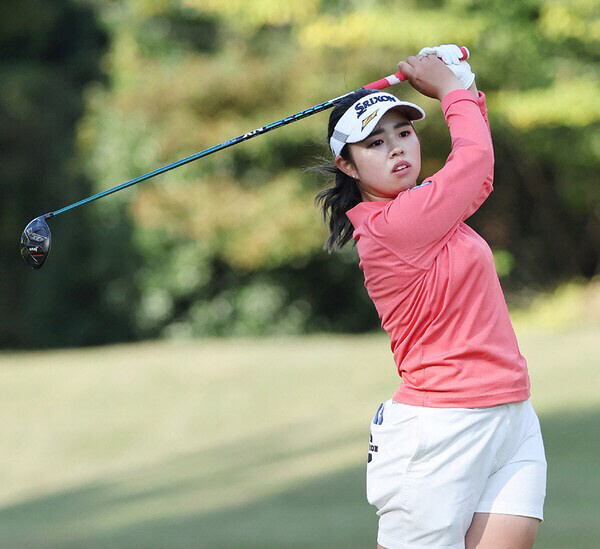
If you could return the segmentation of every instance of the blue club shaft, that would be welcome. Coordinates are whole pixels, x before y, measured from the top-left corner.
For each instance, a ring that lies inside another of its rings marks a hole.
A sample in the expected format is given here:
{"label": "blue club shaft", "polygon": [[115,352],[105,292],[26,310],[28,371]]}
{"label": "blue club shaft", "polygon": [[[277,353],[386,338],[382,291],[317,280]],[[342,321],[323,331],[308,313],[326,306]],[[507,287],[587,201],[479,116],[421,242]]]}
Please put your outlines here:
{"label": "blue club shaft", "polygon": [[336,98],[327,101],[282,119],[214,146],[133,179],[62,208],[48,213],[43,216],[46,219],[56,216],[83,205],[114,193],[161,174],[242,142],[293,122],[323,111],[334,106],[336,102],[350,94],[345,94]]}

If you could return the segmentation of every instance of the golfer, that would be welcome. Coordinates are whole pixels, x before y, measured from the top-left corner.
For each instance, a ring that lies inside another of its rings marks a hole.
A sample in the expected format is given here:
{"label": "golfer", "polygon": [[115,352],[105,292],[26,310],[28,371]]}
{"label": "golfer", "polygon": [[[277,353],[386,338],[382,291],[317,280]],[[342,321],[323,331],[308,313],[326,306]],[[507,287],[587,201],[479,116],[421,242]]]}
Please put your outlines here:
{"label": "golfer", "polygon": [[472,71],[455,45],[425,49],[397,65],[413,87],[426,96],[438,99],[451,135],[451,153],[442,169],[420,181],[421,143],[413,124],[426,116],[421,108],[387,93],[360,90],[343,99],[331,113],[327,138],[335,159],[335,182],[317,196],[331,231],[326,246],[331,251],[355,239],[366,289],[391,340],[391,347],[402,382],[392,398],[379,406],[371,427],[367,473],[367,498],[379,513],[378,548],[385,549],[523,549],[532,547],[543,512],[546,476],[546,464],[539,422],[529,400],[530,386],[526,363],[519,350],[489,246],[466,222],[492,191],[494,156],[487,116],[485,95],[477,90]]}

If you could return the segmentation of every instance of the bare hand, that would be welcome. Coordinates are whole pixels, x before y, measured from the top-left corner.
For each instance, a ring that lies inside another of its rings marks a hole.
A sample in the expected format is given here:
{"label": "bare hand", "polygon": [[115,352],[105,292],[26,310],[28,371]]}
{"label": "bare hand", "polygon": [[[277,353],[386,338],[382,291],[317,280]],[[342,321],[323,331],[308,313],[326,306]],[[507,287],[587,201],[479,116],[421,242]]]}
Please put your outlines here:
{"label": "bare hand", "polygon": [[406,61],[402,61],[398,65],[399,70],[404,74],[411,85],[421,93],[429,97],[436,98],[440,100],[448,93],[455,90],[463,89],[458,79],[450,69],[439,59],[433,55],[428,55],[421,58],[414,56],[409,57]]}

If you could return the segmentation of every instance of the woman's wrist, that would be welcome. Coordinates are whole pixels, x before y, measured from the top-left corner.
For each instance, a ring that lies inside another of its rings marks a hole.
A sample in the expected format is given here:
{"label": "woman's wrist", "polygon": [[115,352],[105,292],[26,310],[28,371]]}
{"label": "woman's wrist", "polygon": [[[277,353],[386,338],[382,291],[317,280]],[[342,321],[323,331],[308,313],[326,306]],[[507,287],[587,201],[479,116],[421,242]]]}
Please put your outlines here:
{"label": "woman's wrist", "polygon": [[472,92],[477,99],[479,96],[479,92],[475,82],[475,80],[473,80],[473,82],[469,88],[467,89]]}
{"label": "woman's wrist", "polygon": [[465,89],[464,88],[463,89],[457,81],[456,83],[452,83],[440,89],[438,93],[438,100],[441,102],[445,96],[454,91],[461,90]]}

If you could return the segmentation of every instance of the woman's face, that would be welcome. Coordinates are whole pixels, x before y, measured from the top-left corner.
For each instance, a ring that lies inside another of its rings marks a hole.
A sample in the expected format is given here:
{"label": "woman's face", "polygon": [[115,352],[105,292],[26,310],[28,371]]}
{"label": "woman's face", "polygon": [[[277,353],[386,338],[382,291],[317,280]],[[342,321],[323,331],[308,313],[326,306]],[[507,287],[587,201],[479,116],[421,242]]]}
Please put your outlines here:
{"label": "woman's face", "polygon": [[408,118],[397,109],[391,109],[385,113],[371,134],[362,142],[345,145],[350,148],[350,160],[343,159],[340,155],[336,159],[336,165],[344,172],[357,180],[357,184],[364,201],[374,201],[391,200],[401,192],[416,186],[421,167],[420,142]]}

